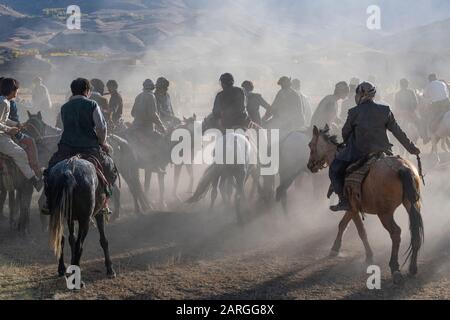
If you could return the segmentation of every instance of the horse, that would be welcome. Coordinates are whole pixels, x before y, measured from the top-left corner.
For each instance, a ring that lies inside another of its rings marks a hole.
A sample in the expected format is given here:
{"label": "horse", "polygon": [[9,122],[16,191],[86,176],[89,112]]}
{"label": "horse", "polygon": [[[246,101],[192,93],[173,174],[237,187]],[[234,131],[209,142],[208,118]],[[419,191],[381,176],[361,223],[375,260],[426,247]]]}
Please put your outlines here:
{"label": "horse", "polygon": [[437,126],[435,132],[431,134],[432,148],[432,154],[438,157],[439,160],[438,149],[438,144],[440,140],[442,142],[441,146],[444,151],[448,153],[449,152],[448,148],[450,148],[449,137],[450,139],[450,112],[447,112]]}
{"label": "horse", "polygon": [[[404,206],[409,216],[411,240],[405,263],[410,259],[409,273],[412,277],[418,273],[417,262],[418,255],[424,240],[424,228],[421,213],[421,198],[420,183],[421,179],[415,166],[408,161],[398,157],[390,157],[379,160],[373,164],[368,175],[365,179],[362,186],[362,195],[360,203],[355,197],[350,197],[351,209],[344,216],[339,225],[339,231],[331,252],[331,256],[338,256],[341,247],[343,235],[350,221],[354,222],[365,248],[367,263],[372,264],[373,255],[360,213],[365,213],[373,215],[377,215],[385,229],[389,232],[392,242],[391,258],[389,263],[394,283],[399,283],[403,279],[398,261],[398,255],[401,239],[401,228],[395,223],[394,214],[400,204]],[[312,173],[316,173],[330,165],[335,158],[339,145],[336,136],[331,136],[327,127],[321,131],[314,125],[312,141],[309,143],[310,155],[308,166]]]}
{"label": "horse", "polygon": [[[145,196],[140,183],[139,177],[139,173],[133,153],[127,141],[115,135],[108,135],[107,142],[113,147],[113,152],[112,156],[119,170],[120,175],[123,177],[129,188],[134,200],[135,212],[139,214],[152,209]],[[45,123],[40,112],[33,114],[28,111],[28,120],[25,124],[25,133],[32,137],[36,142],[39,155],[40,166],[46,168],[51,157],[57,150],[59,142],[61,138],[62,130],[51,126]],[[121,205],[120,198],[120,190],[116,183],[113,187],[113,194],[112,199],[114,206],[114,210],[112,220],[118,219],[120,215],[120,209]],[[46,216],[41,215],[41,220],[46,219]],[[43,222],[43,225],[47,224]]]}
{"label": "horse", "polygon": [[183,166],[185,166],[189,176],[189,180],[188,193],[193,194],[194,178],[194,170],[193,161],[196,155],[195,153],[193,140],[194,138],[194,124],[197,119],[196,113],[192,117],[188,118],[183,117],[183,122],[176,128],[180,129],[184,129],[188,130],[191,134],[191,163],[187,164],[186,163],[178,165],[174,165],[174,176],[173,195],[178,199],[177,193],[181,174]]}
{"label": "horse", "polygon": [[[234,205],[238,223],[242,224],[244,220],[242,206],[246,199],[245,190],[245,184],[249,176],[252,169],[250,162],[250,154],[255,151],[246,136],[235,132],[229,132],[218,137],[216,141],[215,156],[222,158],[218,154],[219,150],[223,148],[222,160],[230,158],[226,155],[233,155],[233,163],[227,163],[223,164],[215,162],[208,167],[200,181],[197,188],[192,197],[185,202],[190,203],[196,203],[206,195],[211,188],[213,189],[212,194],[211,207],[213,206],[217,195],[217,186],[221,180],[224,187],[227,182],[232,183],[235,189],[234,198]],[[222,189],[224,199],[231,199],[231,188],[225,188]]]}
{"label": "horse", "polygon": [[[168,132],[161,137],[164,137],[157,142],[153,141],[144,141],[139,137],[142,133],[141,130],[131,127],[124,131],[116,134],[128,141],[137,159],[138,169],[145,169],[145,177],[144,188],[146,195],[150,191],[152,173],[156,173],[158,177],[159,193],[159,204],[162,209],[166,209],[165,196],[165,172],[163,172],[172,161],[171,156],[171,151],[177,142],[171,141],[171,136],[174,130],[181,129],[188,129],[193,137],[193,125],[196,119],[196,115],[183,121],[177,120],[173,122],[179,125],[169,128]],[[173,193],[176,197],[182,165],[175,166],[174,185]],[[192,189],[194,184],[193,169],[193,165],[186,165],[190,179],[190,183],[189,188]],[[149,139],[147,134],[144,139]]]}
{"label": "horse", "polygon": [[[65,241],[64,230],[65,223],[67,223],[69,234],[69,242],[71,249],[71,265],[80,266],[80,262],[82,254],[84,242],[88,232],[91,219],[95,219],[100,236],[100,244],[104,252],[106,269],[108,277],[115,277],[115,275],[110,257],[108,241],[105,234],[105,217],[100,211],[105,200],[105,194],[98,178],[95,166],[89,161],[76,157],[60,162],[51,169],[49,173],[48,183],[50,190],[49,194],[50,224],[50,244],[54,251],[55,255],[59,258],[58,271],[59,276],[64,276],[66,272],[66,268],[64,262],[64,245]],[[78,234],[75,238],[75,222],[78,222]]]}
{"label": "horse", "polygon": [[298,177],[304,173],[307,173],[308,169],[307,165],[309,159],[306,150],[308,150],[308,144],[310,137],[305,133],[301,131],[293,131],[286,136],[280,143],[280,163],[279,168],[280,184],[276,191],[276,201],[282,203],[283,210],[286,215],[288,213],[287,198],[287,191]]}
{"label": "horse", "polygon": [[[0,155],[0,161],[3,168],[0,172],[0,204],[1,208],[0,212],[0,216],[3,216],[3,210],[7,194],[9,197],[9,221],[10,229],[12,230],[16,228],[18,232],[24,235],[30,232],[30,209],[34,188],[30,181],[26,178],[10,158]],[[18,213],[19,215],[18,221],[16,218]]]}

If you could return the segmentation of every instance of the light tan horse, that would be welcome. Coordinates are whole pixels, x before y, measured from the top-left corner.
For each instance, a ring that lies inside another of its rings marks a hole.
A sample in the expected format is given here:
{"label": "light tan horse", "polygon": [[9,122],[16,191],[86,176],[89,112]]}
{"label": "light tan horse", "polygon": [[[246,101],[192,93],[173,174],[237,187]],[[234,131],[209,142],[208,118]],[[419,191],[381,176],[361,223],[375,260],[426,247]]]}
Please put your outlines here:
{"label": "light tan horse", "polygon": [[[392,252],[389,266],[391,270],[394,282],[399,284],[402,280],[398,258],[401,239],[401,229],[394,220],[394,213],[402,203],[408,212],[410,224],[411,242],[406,261],[410,258],[409,274],[413,276],[417,274],[417,258],[424,239],[423,224],[421,213],[420,190],[420,179],[417,169],[409,162],[400,158],[390,157],[388,161],[384,159],[377,161],[372,167],[362,186],[362,198],[359,204],[354,198],[350,200],[352,210],[345,213],[344,217],[340,223],[337,237],[331,252],[331,256],[336,256],[340,251],[343,235],[350,221],[354,222],[365,248],[367,263],[372,264],[373,255],[360,213],[360,209],[367,214],[377,215],[384,227],[390,234],[392,242]],[[330,136],[328,127],[322,130],[314,127],[312,140],[309,145],[310,149],[310,159],[307,167],[314,173],[331,165],[336,155],[339,144],[334,136]]]}

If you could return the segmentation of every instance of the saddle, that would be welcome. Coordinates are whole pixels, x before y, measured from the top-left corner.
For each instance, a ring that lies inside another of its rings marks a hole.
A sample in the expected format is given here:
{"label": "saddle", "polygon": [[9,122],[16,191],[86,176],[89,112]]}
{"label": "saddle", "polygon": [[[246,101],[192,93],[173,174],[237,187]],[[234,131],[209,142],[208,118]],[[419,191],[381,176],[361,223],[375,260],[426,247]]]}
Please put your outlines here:
{"label": "saddle", "polygon": [[87,154],[79,154],[74,157],[75,158],[82,159],[87,161],[93,164],[95,168],[97,176],[101,186],[105,188],[105,192],[108,198],[111,197],[112,193],[112,186],[108,179],[107,179],[105,171],[103,166],[101,162],[95,156]]}
{"label": "saddle", "polygon": [[361,212],[362,212],[362,188],[363,184],[371,169],[373,165],[379,161],[385,161],[389,167],[396,171],[400,168],[395,160],[399,158],[387,153],[383,152],[378,152],[370,154],[362,159],[353,164],[347,169],[345,182],[344,189],[347,194],[348,199],[352,199],[356,201]]}

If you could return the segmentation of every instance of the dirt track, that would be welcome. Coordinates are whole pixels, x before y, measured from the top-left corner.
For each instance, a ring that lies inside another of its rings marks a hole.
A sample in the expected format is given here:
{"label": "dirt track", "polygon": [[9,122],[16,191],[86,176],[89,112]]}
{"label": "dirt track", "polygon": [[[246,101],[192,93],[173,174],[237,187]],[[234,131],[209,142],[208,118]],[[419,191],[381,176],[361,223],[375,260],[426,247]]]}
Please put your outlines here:
{"label": "dirt track", "polygon": [[[0,222],[0,299],[439,299],[450,299],[450,255],[448,229],[448,220],[436,221],[446,216],[444,207],[439,200],[446,200],[445,192],[435,196],[433,203],[425,203],[424,216],[428,242],[419,261],[419,276],[414,279],[407,279],[402,287],[392,285],[387,267],[391,241],[375,217],[368,217],[366,224],[375,253],[375,262],[383,268],[382,290],[370,291],[366,286],[367,277],[363,248],[352,225],[344,238],[344,247],[340,257],[331,259],[327,257],[336,232],[336,227],[341,215],[330,215],[324,203],[320,208],[304,205],[296,207],[292,204],[292,215],[287,218],[280,213],[266,213],[261,209],[245,227],[237,227],[232,213],[220,208],[214,212],[201,211],[197,208],[184,208],[186,212],[174,213],[155,213],[140,217],[128,215],[107,227],[113,261],[117,275],[116,279],[106,279],[102,253],[95,228],[91,228],[85,247],[82,263],[82,277],[87,286],[81,292],[71,293],[65,288],[65,280],[56,276],[56,262],[47,243],[47,234],[41,233],[39,219],[35,210],[32,215],[33,232],[25,239],[10,231],[5,221]],[[402,253],[406,249],[409,239],[405,213],[401,211],[398,215],[403,231]],[[429,207],[436,203],[440,204],[442,216],[436,216]],[[430,237],[430,227],[434,233]]]}

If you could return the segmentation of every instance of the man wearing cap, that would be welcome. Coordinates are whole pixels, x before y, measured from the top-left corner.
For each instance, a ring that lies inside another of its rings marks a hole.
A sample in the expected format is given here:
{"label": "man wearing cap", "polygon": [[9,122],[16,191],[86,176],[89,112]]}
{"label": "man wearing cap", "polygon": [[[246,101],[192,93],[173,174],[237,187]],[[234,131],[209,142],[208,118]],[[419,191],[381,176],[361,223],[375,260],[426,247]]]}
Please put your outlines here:
{"label": "man wearing cap", "polygon": [[427,123],[427,127],[430,133],[434,133],[437,127],[445,114],[450,111],[450,106],[449,91],[447,85],[442,81],[438,80],[437,75],[432,73],[429,77],[429,85],[425,88],[424,97],[430,106],[428,114],[429,115]]}
{"label": "man wearing cap", "polygon": [[338,125],[341,123],[341,119],[338,116],[338,101],[345,99],[348,95],[350,91],[349,87],[346,82],[340,82],[336,84],[334,94],[329,95],[322,99],[313,115],[311,122],[311,126],[316,126],[322,128],[327,124],[331,126],[334,124]]}
{"label": "man wearing cap", "polygon": [[278,84],[281,88],[277,94],[271,107],[267,110],[267,114],[264,116],[263,121],[267,120],[271,117],[269,125],[272,128],[280,129],[280,140],[287,136],[290,132],[304,128],[305,124],[304,112],[300,97],[292,88],[292,83],[290,78],[284,76],[279,79]]}
{"label": "man wearing cap", "polygon": [[419,132],[422,138],[425,138],[426,132],[421,125],[420,120],[417,114],[419,102],[417,96],[415,92],[409,88],[409,81],[406,79],[400,79],[400,89],[397,93],[395,97],[395,112],[398,118],[401,121],[409,122],[414,124]]}
{"label": "man wearing cap", "polygon": [[251,120],[260,126],[262,125],[262,121],[260,113],[260,109],[261,107],[267,110],[271,105],[263,98],[261,94],[255,93],[253,92],[254,86],[252,82],[247,80],[243,82],[241,86],[244,90],[247,100],[247,111],[249,116]]}
{"label": "man wearing cap", "polygon": [[334,212],[350,210],[350,205],[344,190],[345,178],[347,168],[353,163],[373,153],[384,152],[392,155],[392,146],[387,136],[388,129],[409,153],[416,155],[420,154],[420,150],[409,139],[397,123],[393,114],[388,106],[377,104],[374,100],[376,93],[376,88],[370,83],[364,82],[357,86],[355,100],[356,106],[349,111],[347,120],[342,130],[342,136],[346,145],[344,149],[339,152],[330,167],[329,174],[333,189],[339,197],[339,204],[329,208]]}
{"label": "man wearing cap", "polygon": [[177,119],[176,118],[173,109],[170,95],[169,95],[168,91],[170,83],[166,78],[162,77],[157,79],[156,85],[155,96],[157,104],[157,110],[162,122],[167,126],[172,126],[178,122],[173,120]]}
{"label": "man wearing cap", "polygon": [[240,128],[244,129],[248,128],[249,122],[249,118],[246,109],[246,97],[243,89],[234,86],[234,77],[229,73],[225,73],[220,78],[220,82],[223,90],[217,94],[214,102],[213,115],[215,119],[219,120],[223,129],[235,129]]}
{"label": "man wearing cap", "polygon": [[143,90],[136,98],[131,113],[132,117],[134,118],[133,127],[136,128],[142,129],[147,132],[149,131],[154,132],[154,126],[156,126],[158,130],[165,134],[166,128],[162,122],[158,113],[157,104],[155,96],[153,92],[155,86],[152,80],[148,79],[143,82]]}
{"label": "man wearing cap", "polygon": [[292,88],[299,96],[301,101],[302,109],[304,113],[305,122],[305,126],[309,126],[311,120],[312,114],[312,109],[308,97],[302,93],[301,88],[301,82],[299,79],[296,79],[292,80]]}

